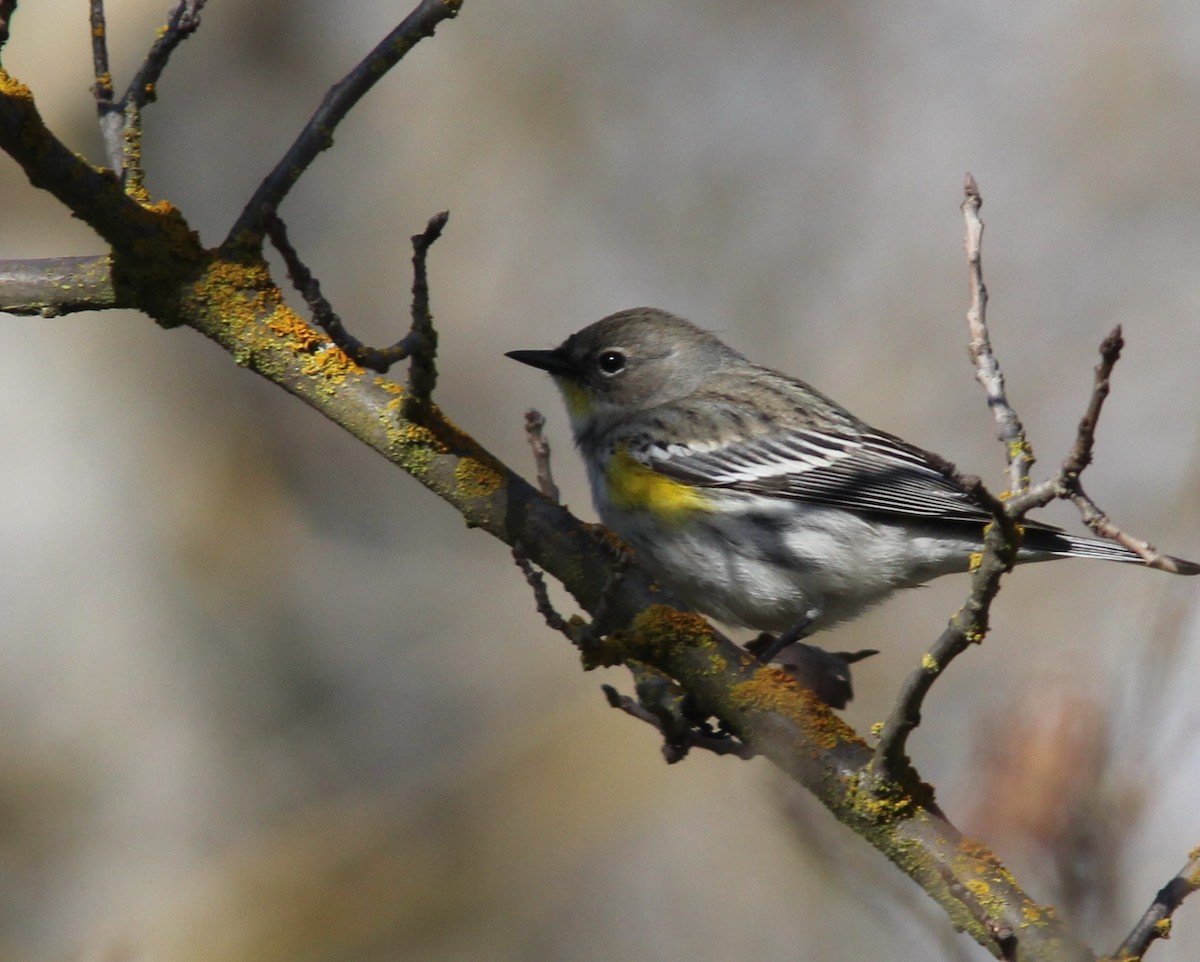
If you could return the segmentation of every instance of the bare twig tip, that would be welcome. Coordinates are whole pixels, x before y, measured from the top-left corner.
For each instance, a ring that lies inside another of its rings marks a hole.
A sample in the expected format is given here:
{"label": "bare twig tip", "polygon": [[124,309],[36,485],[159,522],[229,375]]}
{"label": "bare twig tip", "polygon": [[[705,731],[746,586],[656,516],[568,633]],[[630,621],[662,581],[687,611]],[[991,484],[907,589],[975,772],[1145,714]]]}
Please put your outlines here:
{"label": "bare twig tip", "polygon": [[1100,352],[1105,361],[1112,365],[1117,361],[1125,344],[1121,325],[1117,324],[1101,344]]}
{"label": "bare twig tip", "polygon": [[422,250],[426,250],[440,237],[449,217],[449,211],[443,211],[431,216],[423,232],[412,237],[412,243]]}
{"label": "bare twig tip", "polygon": [[550,446],[544,434],[545,418],[538,410],[531,409],[526,412],[525,419],[526,435],[534,456],[537,482],[540,492],[557,504],[560,500],[560,493],[553,479],[550,461]]}

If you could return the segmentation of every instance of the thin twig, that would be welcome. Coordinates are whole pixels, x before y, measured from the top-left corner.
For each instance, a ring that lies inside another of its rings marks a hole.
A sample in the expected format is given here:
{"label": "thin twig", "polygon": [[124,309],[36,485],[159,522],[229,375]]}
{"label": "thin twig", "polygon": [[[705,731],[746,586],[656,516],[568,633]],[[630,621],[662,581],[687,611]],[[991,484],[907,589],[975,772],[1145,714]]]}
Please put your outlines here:
{"label": "thin twig", "polygon": [[298,179],[320,153],[332,146],[334,130],[358,101],[422,39],[432,36],[437,25],[456,16],[463,0],[420,0],[418,6],[339,82],[330,89],[320,105],[292,145],[260,185],[231,228],[223,246],[259,246],[265,233],[268,216],[278,208]]}
{"label": "thin twig", "polygon": [[110,67],[107,42],[107,27],[103,0],[90,0],[89,13],[92,44],[94,80],[93,93],[96,102],[97,114],[107,161],[113,171],[120,172],[123,164],[123,132],[124,122],[122,108],[114,103],[114,87]]}
{"label": "thin twig", "polygon": [[1077,477],[1092,461],[1095,439],[1095,433],[1104,403],[1110,392],[1110,377],[1124,346],[1121,326],[1117,325],[1100,345],[1101,360],[1094,369],[1093,389],[1090,396],[1088,407],[1077,428],[1076,440],[1060,471],[1067,477]]}
{"label": "thin twig", "polygon": [[1147,566],[1171,573],[1183,574],[1178,560],[1160,553],[1153,545],[1122,530],[1107,515],[1083,490],[1080,478],[1082,471],[1091,463],[1098,420],[1109,391],[1111,374],[1124,346],[1121,328],[1118,324],[1100,345],[1101,359],[1094,371],[1093,387],[1088,408],[1078,426],[1075,444],[1055,477],[1058,497],[1070,500],[1078,509],[1085,524],[1098,535],[1118,543],[1137,554]]}
{"label": "thin twig", "polygon": [[1149,567],[1175,574],[1189,574],[1194,572],[1182,570],[1178,560],[1161,552],[1152,544],[1125,531],[1113,522],[1083,490],[1076,478],[1070,485],[1070,499],[1078,509],[1085,524],[1099,536],[1115,542],[1135,553]]}
{"label": "thin twig", "polygon": [[1200,847],[1189,853],[1189,860],[1182,870],[1159,891],[1151,905],[1113,955],[1113,960],[1130,960],[1141,959],[1154,941],[1169,936],[1171,917],[1186,897],[1200,888]]}
{"label": "thin twig", "polygon": [[544,433],[545,417],[536,409],[529,409],[525,414],[525,426],[527,438],[534,457],[537,483],[540,491],[553,502],[560,503],[560,492],[553,479],[551,468],[551,452],[549,443]]}
{"label": "thin twig", "polygon": [[430,219],[424,231],[412,237],[414,278],[412,287],[411,334],[416,337],[411,352],[407,394],[404,401],[404,415],[413,420],[420,421],[428,411],[437,378],[435,361],[438,342],[429,305],[429,292],[426,263],[428,250],[440,236],[449,216],[448,211],[443,211]]}
{"label": "thin twig", "polygon": [[1149,542],[1126,532],[1113,522],[1083,489],[1080,474],[1092,463],[1096,429],[1104,403],[1109,393],[1112,372],[1121,354],[1124,344],[1121,328],[1117,326],[1100,345],[1100,360],[1094,370],[1093,384],[1087,408],[1078,425],[1074,443],[1058,470],[1050,479],[1032,486],[1005,504],[1009,515],[1020,517],[1033,508],[1043,506],[1056,498],[1071,501],[1079,511],[1083,522],[1098,536],[1115,542],[1137,554],[1147,566],[1175,574],[1189,573],[1181,569],[1179,560],[1161,553]]}
{"label": "thin twig", "polygon": [[347,331],[340,317],[323,294],[318,280],[300,258],[289,238],[284,223],[277,216],[271,216],[267,222],[268,235],[285,262],[290,278],[312,313],[314,321],[328,334],[333,343],[357,364],[380,373],[386,373],[392,365],[409,357],[418,339],[418,335],[411,331],[393,345],[380,349],[365,345]]}
{"label": "thin twig", "polygon": [[610,615],[609,611],[632,563],[632,556],[625,550],[618,551],[607,571],[605,584],[595,606],[593,620],[587,621],[579,617],[565,618],[557,612],[550,600],[543,576],[532,565],[523,545],[518,541],[513,544],[512,555],[533,591],[537,609],[550,627],[565,635],[580,652],[587,667],[609,666],[618,662],[608,659],[605,652],[603,623]]}
{"label": "thin twig", "polygon": [[597,528],[594,533],[595,540],[611,557],[604,584],[595,605],[592,609],[593,615],[592,621],[576,625],[573,640],[580,651],[585,664],[593,667],[607,663],[603,640],[619,597],[620,589],[633,562],[632,552],[623,545],[613,543],[604,529]]}
{"label": "thin twig", "polygon": [[982,222],[979,216],[983,198],[974,179],[968,172],[964,187],[964,200],[961,206],[965,223],[965,249],[969,268],[970,304],[967,315],[969,335],[969,353],[976,370],[976,379],[984,389],[996,426],[998,438],[1006,445],[1009,489],[1014,494],[1026,489],[1030,471],[1035,460],[1022,423],[1007,398],[1004,377],[993,351],[986,319],[988,295],[983,278],[981,258]]}
{"label": "thin twig", "polygon": [[107,30],[104,5],[104,0],[90,0],[89,12],[92,46],[95,84],[93,91],[98,105],[113,104],[114,89],[110,71],[107,44]]}
{"label": "thin twig", "polygon": [[131,81],[122,99],[122,104],[126,109],[133,107],[139,109],[155,100],[155,87],[171,55],[178,45],[194,33],[200,27],[200,13],[207,0],[179,0],[169,13],[166,27],[160,31],[141,66]]}
{"label": "thin twig", "polygon": [[992,508],[995,519],[985,532],[983,550],[972,576],[968,599],[951,618],[942,633],[905,680],[889,716],[881,729],[871,768],[877,778],[898,778],[909,765],[906,753],[907,738],[920,723],[923,701],[933,684],[951,662],[972,644],[981,643],[989,630],[990,605],[998,592],[1002,575],[1012,568],[1018,538],[1014,519],[1009,517],[1002,503],[991,495],[978,478],[960,476],[957,482],[969,491],[974,499]]}
{"label": "thin twig", "polygon": [[1107,518],[1082,490],[1079,475],[1091,462],[1097,423],[1109,390],[1111,373],[1124,344],[1119,326],[1103,342],[1088,406],[1079,424],[1075,443],[1053,478],[1030,487],[1028,474],[1034,460],[1020,421],[1006,397],[1003,376],[991,346],[986,323],[987,294],[981,270],[981,241],[983,225],[977,214],[982,202],[976,183],[968,173],[962,207],[966,225],[965,247],[970,277],[971,303],[967,317],[970,334],[970,353],[976,368],[976,377],[985,390],[1001,438],[1007,445],[1010,495],[1006,502],[993,497],[978,479],[956,476],[951,465],[939,464],[941,470],[970,492],[973,500],[989,508],[995,521],[985,530],[983,550],[973,573],[969,597],[919,664],[907,677],[880,735],[871,766],[877,779],[895,778],[912,769],[905,752],[908,735],[920,724],[922,703],[930,688],[951,661],[971,644],[981,642],[988,631],[990,606],[999,589],[1001,577],[1014,565],[1019,539],[1018,525],[1027,511],[1059,498],[1073,501],[1092,530],[1129,548],[1151,566],[1181,574],[1182,561],[1158,554],[1152,546],[1123,532]]}
{"label": "thin twig", "polygon": [[1099,348],[1101,358],[1094,371],[1093,387],[1088,408],[1078,426],[1075,444],[1056,476],[1058,496],[1069,500],[1077,507],[1085,524],[1098,535],[1118,543],[1137,554],[1148,566],[1172,573],[1182,573],[1176,559],[1160,553],[1153,545],[1122,530],[1107,515],[1083,490],[1080,479],[1081,473],[1092,461],[1096,427],[1105,401],[1109,393],[1111,374],[1124,346],[1121,327],[1117,325],[1104,340]]}
{"label": "thin twig", "polygon": [[419,421],[428,413],[437,377],[436,365],[437,335],[429,305],[429,293],[426,261],[429,248],[439,238],[448,218],[448,212],[441,212],[430,219],[424,231],[412,237],[414,278],[411,328],[407,334],[390,347],[380,349],[365,345],[350,333],[321,291],[319,282],[301,259],[288,237],[286,226],[273,212],[266,220],[267,233],[284,260],[293,283],[311,310],[314,319],[345,354],[356,363],[384,374],[398,361],[411,358],[407,393],[404,398],[404,417]]}
{"label": "thin twig", "polygon": [[520,542],[513,543],[512,554],[515,562],[524,575],[534,594],[538,613],[542,615],[549,627],[563,634],[571,641],[575,642],[575,633],[571,624],[558,613],[550,600],[543,575],[534,568]]}
{"label": "thin twig", "polygon": [[167,24],[160,30],[145,59],[119,101],[114,101],[114,86],[109,60],[104,0],[90,0],[89,10],[95,83],[93,89],[107,161],[111,169],[118,174],[127,192],[133,194],[142,191],[143,179],[141,161],[142,109],[155,99],[155,87],[174,49],[200,26],[199,13],[207,0],[179,0],[168,14]]}
{"label": "thin twig", "polygon": [[644,665],[630,666],[637,678],[638,699],[623,695],[610,685],[601,686],[609,705],[653,726],[663,737],[662,753],[669,765],[684,759],[692,747],[703,749],[717,755],[732,755],[744,759],[755,758],[758,753],[748,745],[728,734],[718,732],[706,725],[699,725],[689,720],[684,709],[686,698],[679,686],[667,676],[658,673],[657,685],[651,675],[655,671]]}

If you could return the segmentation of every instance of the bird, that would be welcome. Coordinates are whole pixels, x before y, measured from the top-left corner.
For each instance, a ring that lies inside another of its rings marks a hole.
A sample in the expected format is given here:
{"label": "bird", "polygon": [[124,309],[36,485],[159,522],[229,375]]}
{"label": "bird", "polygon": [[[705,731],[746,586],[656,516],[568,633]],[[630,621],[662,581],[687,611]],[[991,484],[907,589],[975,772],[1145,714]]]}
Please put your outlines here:
{"label": "bird", "polygon": [[[865,422],[805,382],[749,360],[708,331],[661,309],[643,307],[617,312],[583,328],[552,350],[514,350],[507,357],[551,374],[564,399],[575,442],[585,464],[595,507],[602,522],[633,550],[636,563],[688,608],[726,624],[776,634],[779,644],[763,646],[766,661],[792,642],[856,617],[896,591],[969,569],[994,514],[948,469],[944,459]],[[1025,521],[1017,564],[1064,558],[1088,558],[1145,564],[1138,554],[1113,542],[1072,535],[1050,525]],[[1177,574],[1200,574],[1199,564],[1171,557]]]}

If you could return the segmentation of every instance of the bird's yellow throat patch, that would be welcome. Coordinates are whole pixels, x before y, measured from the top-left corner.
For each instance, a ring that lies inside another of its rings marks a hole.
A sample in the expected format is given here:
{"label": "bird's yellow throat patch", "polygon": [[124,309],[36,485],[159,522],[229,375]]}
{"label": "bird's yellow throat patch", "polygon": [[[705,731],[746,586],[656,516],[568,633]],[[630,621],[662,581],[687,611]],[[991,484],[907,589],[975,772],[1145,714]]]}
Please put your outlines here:
{"label": "bird's yellow throat patch", "polygon": [[574,419],[582,420],[590,415],[592,405],[590,396],[585,388],[573,381],[562,378],[556,378],[559,387],[567,407],[569,415]]}
{"label": "bird's yellow throat patch", "polygon": [[672,479],[653,470],[635,459],[623,449],[619,449],[609,461],[606,470],[608,485],[608,495],[615,507],[624,510],[643,510],[649,512],[662,522],[678,525],[683,523],[700,511],[710,510],[710,499],[703,490]]}

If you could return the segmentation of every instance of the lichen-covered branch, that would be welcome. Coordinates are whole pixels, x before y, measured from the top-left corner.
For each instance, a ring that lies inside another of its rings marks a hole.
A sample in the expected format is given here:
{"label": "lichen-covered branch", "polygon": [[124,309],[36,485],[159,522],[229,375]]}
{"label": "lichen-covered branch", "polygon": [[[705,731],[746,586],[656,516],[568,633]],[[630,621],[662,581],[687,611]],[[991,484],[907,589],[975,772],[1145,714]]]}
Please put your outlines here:
{"label": "lichen-covered branch", "polygon": [[[258,306],[259,315],[231,313],[227,307],[204,299],[185,306],[191,325],[229,350],[239,361],[312,405],[449,502],[471,524],[510,544],[519,543],[530,560],[562,583],[585,609],[594,612],[604,601],[612,624],[627,626],[603,643],[609,661],[639,660],[667,673],[695,698],[700,711],[716,717],[748,748],[765,756],[820,797],[836,816],[855,828],[936,898],[953,920],[985,945],[994,945],[995,920],[1002,919],[1020,935],[1024,948],[1015,958],[1083,960],[1092,956],[1071,939],[1051,911],[1028,898],[986,847],[966,841],[933,805],[928,790],[917,780],[880,785],[866,776],[873,752],[814,695],[783,670],[766,667],[712,630],[703,620],[670,607],[637,568],[629,568],[615,593],[611,588],[611,560],[589,528],[499,463],[433,406],[422,423],[403,418],[404,389],[359,367],[272,296]],[[991,893],[985,903],[963,896],[982,887]]]}
{"label": "lichen-covered branch", "polygon": [[166,202],[141,204],[126,194],[114,172],[94,167],[70,149],[46,127],[29,89],[0,67],[0,148],[20,165],[33,186],[48,191],[82,221],[88,224],[111,247],[118,260],[127,253],[142,264],[158,256],[174,260],[185,254],[198,260],[202,253],[199,242],[173,206]]}
{"label": "lichen-covered branch", "polygon": [[1125,962],[1129,960],[1140,960],[1153,942],[1169,936],[1173,914],[1187,897],[1200,889],[1200,847],[1192,851],[1185,867],[1159,891],[1151,905],[1111,958],[1112,962]]}

